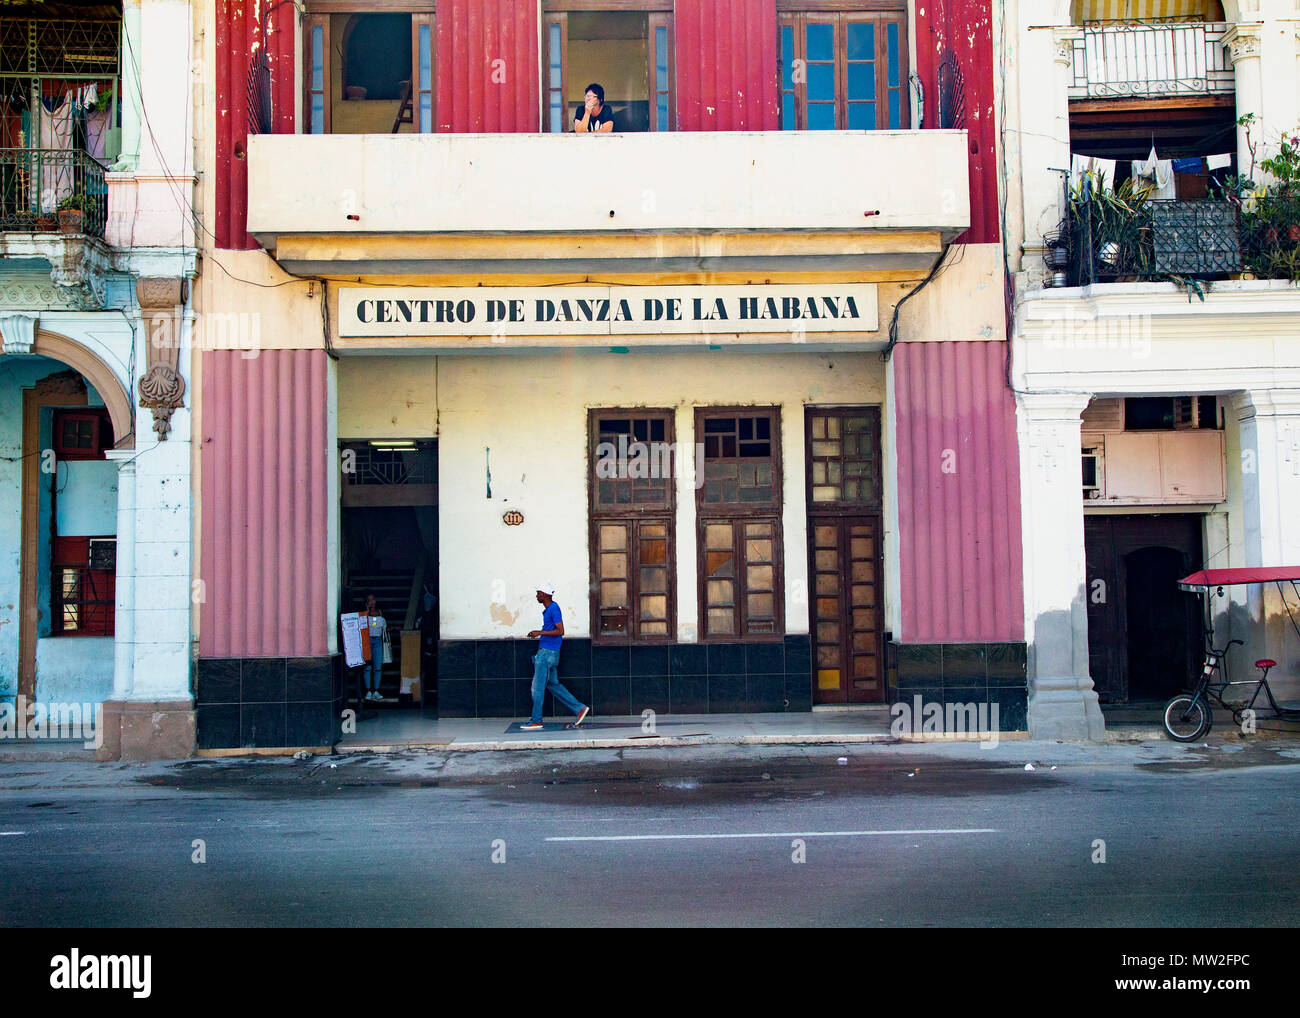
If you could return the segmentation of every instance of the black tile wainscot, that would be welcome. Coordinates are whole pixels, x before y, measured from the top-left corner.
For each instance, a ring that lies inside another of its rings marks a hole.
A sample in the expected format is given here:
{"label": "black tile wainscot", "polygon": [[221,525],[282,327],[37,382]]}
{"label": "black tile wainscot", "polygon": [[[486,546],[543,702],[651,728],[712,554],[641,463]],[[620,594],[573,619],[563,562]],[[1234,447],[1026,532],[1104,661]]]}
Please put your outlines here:
{"label": "black tile wainscot", "polygon": [[887,682],[890,702],[914,705],[918,695],[924,703],[978,703],[997,704],[1000,731],[1027,731],[1027,649],[1025,643],[902,644],[894,642],[887,645]]}
{"label": "black tile wainscot", "polygon": [[199,749],[325,747],[334,745],[340,737],[344,694],[343,675],[336,656],[302,658],[199,658],[196,668],[197,745]]}
{"label": "black tile wainscot", "polygon": [[[672,714],[806,712],[812,707],[810,638],[795,634],[773,642],[720,644],[596,644],[585,638],[564,639],[558,669],[559,679],[581,702],[592,705],[595,716],[638,715],[646,709]],[[438,714],[446,718],[526,718],[531,711],[531,681],[536,640],[485,641],[449,640],[440,642],[438,662]],[[549,694],[543,711],[548,718],[557,715]]]}

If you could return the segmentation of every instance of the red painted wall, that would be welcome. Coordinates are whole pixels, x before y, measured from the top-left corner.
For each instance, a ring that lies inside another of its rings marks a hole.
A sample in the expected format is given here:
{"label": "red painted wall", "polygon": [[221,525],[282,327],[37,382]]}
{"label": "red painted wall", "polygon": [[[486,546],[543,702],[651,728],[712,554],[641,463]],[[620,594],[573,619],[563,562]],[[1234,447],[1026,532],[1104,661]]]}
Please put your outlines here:
{"label": "red painted wall", "polygon": [[202,501],[200,571],[205,597],[200,610],[200,654],[204,657],[324,656],[328,651],[328,472],[332,461],[327,448],[328,422],[327,357],[323,350],[269,350],[250,358],[242,351],[222,351],[203,354],[201,476]]}
{"label": "red painted wall", "polygon": [[678,130],[710,131],[776,130],[778,126],[778,33],[775,0],[676,0],[674,14],[677,117]]}
{"label": "red painted wall", "polygon": [[535,0],[438,0],[436,23],[436,112],[438,132],[458,133],[526,133],[540,130],[538,47],[538,6]]}
{"label": "red painted wall", "polygon": [[899,505],[901,592],[901,643],[1023,641],[1023,589],[1018,446],[1014,402],[1004,380],[1005,341],[982,342],[915,342],[898,344],[892,356]]}
{"label": "red painted wall", "polygon": [[215,130],[216,173],[213,231],[218,248],[250,249],[259,246],[246,232],[247,184],[246,142],[249,133],[248,80],[251,61],[265,41],[267,60],[271,70],[273,132],[293,133],[295,120],[294,68],[295,64],[295,10],[292,0],[271,0],[269,7],[257,7],[249,0],[218,0],[216,14],[215,63]]}
{"label": "red painted wall", "polygon": [[938,65],[945,51],[952,50],[961,68],[965,98],[965,128],[969,133],[971,226],[960,240],[969,243],[996,243],[1000,238],[997,150],[997,111],[994,90],[994,56],[990,0],[935,0],[919,5],[913,29],[916,39],[916,71],[922,82],[926,99],[924,128],[938,127]]}

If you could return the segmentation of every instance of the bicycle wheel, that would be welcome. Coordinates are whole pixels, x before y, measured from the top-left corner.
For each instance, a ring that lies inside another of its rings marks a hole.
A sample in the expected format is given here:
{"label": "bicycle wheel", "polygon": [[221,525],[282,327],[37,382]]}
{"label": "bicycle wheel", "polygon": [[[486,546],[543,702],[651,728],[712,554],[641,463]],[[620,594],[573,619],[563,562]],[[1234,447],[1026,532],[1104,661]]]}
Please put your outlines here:
{"label": "bicycle wheel", "polygon": [[1171,738],[1181,742],[1193,742],[1209,732],[1212,721],[1211,714],[1205,702],[1200,698],[1186,694],[1182,694],[1171,699],[1166,706],[1163,717],[1165,727]]}

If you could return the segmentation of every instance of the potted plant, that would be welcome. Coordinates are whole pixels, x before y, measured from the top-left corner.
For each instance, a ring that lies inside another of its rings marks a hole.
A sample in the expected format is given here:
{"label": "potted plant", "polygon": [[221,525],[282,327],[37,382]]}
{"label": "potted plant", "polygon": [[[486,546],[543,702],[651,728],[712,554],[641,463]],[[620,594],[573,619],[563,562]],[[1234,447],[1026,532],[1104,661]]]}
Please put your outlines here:
{"label": "potted plant", "polygon": [[1084,241],[1083,255],[1086,260],[1086,282],[1096,282],[1103,278],[1122,281],[1141,278],[1150,272],[1152,265],[1152,235],[1148,200],[1153,188],[1130,178],[1111,189],[1106,187],[1104,179],[1099,177],[1072,187],[1069,197],[1071,230]]}
{"label": "potted plant", "polygon": [[74,193],[67,196],[60,200],[57,206],[57,216],[60,231],[64,233],[83,233],[85,201],[85,195]]}

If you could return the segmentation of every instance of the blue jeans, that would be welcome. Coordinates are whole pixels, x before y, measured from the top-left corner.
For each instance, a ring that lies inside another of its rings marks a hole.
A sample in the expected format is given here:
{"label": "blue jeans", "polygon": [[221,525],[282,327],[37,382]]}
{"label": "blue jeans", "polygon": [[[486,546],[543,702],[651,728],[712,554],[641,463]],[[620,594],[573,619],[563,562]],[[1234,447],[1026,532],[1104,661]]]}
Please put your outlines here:
{"label": "blue jeans", "polygon": [[378,638],[378,634],[372,634],[372,660],[364,664],[363,669],[366,690],[379,691],[383,665],[383,658],[382,641]]}
{"label": "blue jeans", "polygon": [[582,712],[583,706],[557,679],[557,669],[560,651],[556,649],[539,648],[533,659],[535,669],[531,688],[533,705],[530,723],[540,723],[542,719],[545,692],[549,689],[556,701],[566,707],[576,715]]}

